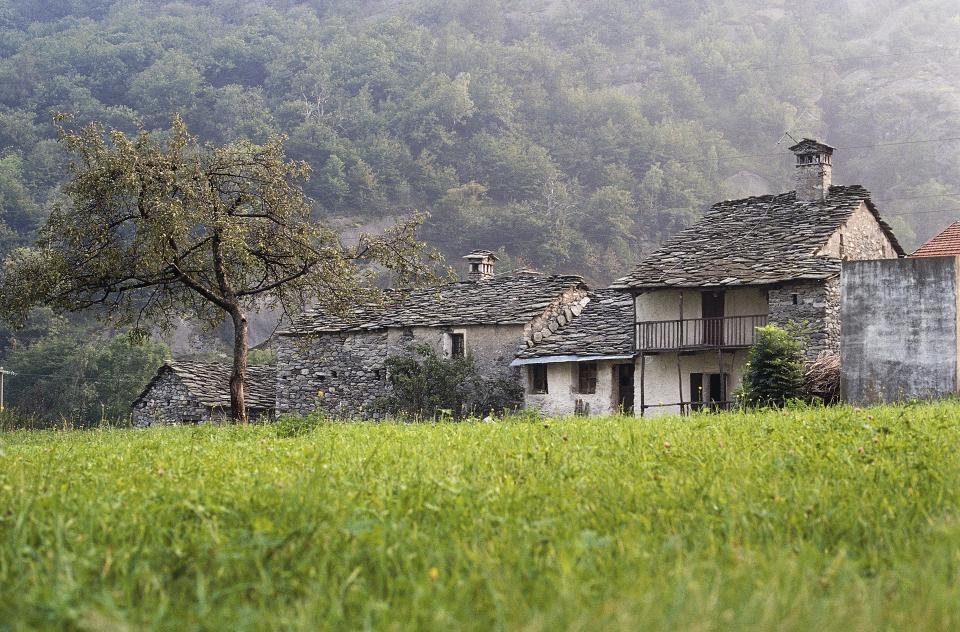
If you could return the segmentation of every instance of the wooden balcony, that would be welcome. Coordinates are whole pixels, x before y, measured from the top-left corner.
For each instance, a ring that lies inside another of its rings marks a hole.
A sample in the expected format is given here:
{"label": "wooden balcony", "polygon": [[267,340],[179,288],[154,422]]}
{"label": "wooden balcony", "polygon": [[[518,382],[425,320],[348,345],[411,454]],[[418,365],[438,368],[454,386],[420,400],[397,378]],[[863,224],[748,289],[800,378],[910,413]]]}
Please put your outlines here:
{"label": "wooden balcony", "polygon": [[768,315],[750,315],[744,316],[658,321],[646,321],[637,323],[637,337],[638,351],[648,353],[678,351],[733,350],[747,348],[753,345],[756,339],[756,329],[768,323]]}

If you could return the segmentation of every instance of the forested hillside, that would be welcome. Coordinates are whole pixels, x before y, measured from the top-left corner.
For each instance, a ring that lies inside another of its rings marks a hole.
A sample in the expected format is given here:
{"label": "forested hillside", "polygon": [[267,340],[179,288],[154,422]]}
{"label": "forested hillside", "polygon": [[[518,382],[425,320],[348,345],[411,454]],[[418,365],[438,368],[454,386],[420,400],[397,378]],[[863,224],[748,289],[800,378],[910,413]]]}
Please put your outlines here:
{"label": "forested hillside", "polygon": [[64,158],[54,138],[53,113],[70,111],[78,124],[98,120],[124,130],[164,127],[180,111],[194,133],[213,142],[286,134],[291,155],[309,162],[314,172],[307,186],[318,214],[347,229],[387,225],[392,217],[426,209],[432,216],[422,235],[453,258],[476,246],[501,249],[507,266],[522,261],[546,271],[581,273],[598,285],[624,272],[645,251],[685,225],[716,199],[790,189],[791,165],[784,133],[819,136],[837,147],[835,182],[867,185],[909,248],[960,213],[960,95],[960,7],[952,0],[807,0],[803,2],[746,0],[258,0],[0,0],[0,255],[26,242],[57,200]]}

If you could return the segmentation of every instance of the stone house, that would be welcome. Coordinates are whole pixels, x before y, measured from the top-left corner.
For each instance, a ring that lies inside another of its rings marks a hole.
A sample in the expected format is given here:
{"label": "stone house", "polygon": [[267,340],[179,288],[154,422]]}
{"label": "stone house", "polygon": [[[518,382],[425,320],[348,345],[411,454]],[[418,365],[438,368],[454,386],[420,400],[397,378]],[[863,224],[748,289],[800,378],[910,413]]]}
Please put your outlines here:
{"label": "stone house", "polygon": [[495,256],[488,251],[475,251],[466,256],[470,271],[466,280],[436,287],[392,292],[387,305],[359,307],[346,317],[337,317],[318,309],[306,312],[276,337],[277,373],[276,401],[277,413],[308,413],[318,410],[339,417],[374,415],[376,401],[389,392],[385,362],[388,356],[406,351],[413,344],[426,344],[448,358],[472,354],[487,374],[498,372],[519,378],[511,365],[518,350],[550,338],[580,312],[589,291],[579,276],[550,276],[526,271],[504,275],[494,275]]}
{"label": "stone house", "polygon": [[727,407],[742,380],[749,348],[755,340],[755,328],[771,323],[783,326],[791,321],[806,324],[809,361],[824,353],[840,353],[840,278],[842,261],[897,258],[905,255],[888,225],[882,220],[867,191],[859,186],[832,186],[832,147],[806,138],[791,148],[796,158],[796,191],[717,203],[699,221],[666,242],[612,287],[631,294],[634,301],[635,393],[640,415],[688,412],[692,410]]}
{"label": "stone house", "polygon": [[[230,415],[230,399],[229,382],[232,368],[229,364],[178,361],[165,363],[131,406],[134,426],[143,427],[165,423],[199,423],[227,419]],[[276,373],[273,366],[249,366],[247,372],[245,391],[248,414],[251,420],[271,419],[274,413]]]}
{"label": "stone house", "polygon": [[591,293],[582,313],[550,338],[520,350],[512,365],[521,368],[525,382],[525,406],[553,416],[613,414],[622,411],[632,414],[634,407],[634,377],[633,300],[629,295],[615,290],[600,290]]}

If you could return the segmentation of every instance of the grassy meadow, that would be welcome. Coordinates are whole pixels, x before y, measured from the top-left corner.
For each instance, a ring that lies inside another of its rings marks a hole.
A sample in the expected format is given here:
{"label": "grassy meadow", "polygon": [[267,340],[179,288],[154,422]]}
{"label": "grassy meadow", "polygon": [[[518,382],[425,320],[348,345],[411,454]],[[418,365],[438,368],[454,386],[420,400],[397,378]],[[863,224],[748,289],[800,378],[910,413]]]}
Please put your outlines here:
{"label": "grassy meadow", "polygon": [[158,629],[597,630],[953,630],[960,623],[960,403],[865,409],[838,408],[648,420],[629,418],[533,420],[452,424],[320,424],[312,429],[292,423],[255,427],[204,427],[0,434],[0,630],[55,629],[107,630]]}

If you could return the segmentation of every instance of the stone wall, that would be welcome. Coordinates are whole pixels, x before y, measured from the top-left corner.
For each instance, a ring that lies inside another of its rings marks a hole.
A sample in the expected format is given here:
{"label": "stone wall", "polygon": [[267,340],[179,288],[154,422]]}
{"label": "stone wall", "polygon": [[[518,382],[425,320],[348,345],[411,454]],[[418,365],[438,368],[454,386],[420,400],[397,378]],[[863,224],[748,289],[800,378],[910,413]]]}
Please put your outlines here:
{"label": "stone wall", "polygon": [[535,317],[524,327],[523,336],[526,346],[531,347],[549,338],[572,322],[575,318],[579,316],[589,301],[589,291],[582,288],[570,288],[565,291],[546,308],[543,313]]}
{"label": "stone wall", "polygon": [[207,421],[210,417],[209,409],[199,402],[187,389],[181,380],[171,370],[166,370],[153,383],[145,394],[136,401],[132,409],[133,424],[138,427],[144,427],[166,423],[199,422]]}
{"label": "stone wall", "polygon": [[839,277],[822,281],[804,281],[787,283],[769,290],[769,323],[782,327],[791,322],[804,325],[807,339],[807,360],[812,361],[823,351],[838,353],[840,344],[840,286]]}
{"label": "stone wall", "polygon": [[388,333],[384,330],[372,332],[335,333],[304,337],[280,336],[277,343],[277,414],[293,413],[306,414],[318,411],[337,417],[361,415],[371,410],[378,397],[386,394],[388,385],[384,363],[388,354]]}
{"label": "stone wall", "polygon": [[847,222],[830,239],[826,245],[818,254],[851,261],[858,260],[888,259],[898,257],[897,253],[893,245],[864,202],[860,205]]}
{"label": "stone wall", "polygon": [[485,326],[396,328],[374,332],[335,333],[301,337],[280,336],[277,345],[277,413],[308,414],[318,410],[335,417],[377,417],[376,401],[390,392],[385,362],[388,356],[403,353],[413,344],[426,344],[443,356],[447,351],[446,338],[452,333],[463,333],[467,352],[475,357],[484,375],[491,378],[496,372],[520,380],[519,372],[509,366],[524,338],[524,327],[519,325],[503,326]]}

